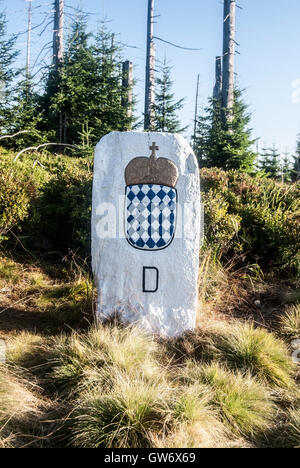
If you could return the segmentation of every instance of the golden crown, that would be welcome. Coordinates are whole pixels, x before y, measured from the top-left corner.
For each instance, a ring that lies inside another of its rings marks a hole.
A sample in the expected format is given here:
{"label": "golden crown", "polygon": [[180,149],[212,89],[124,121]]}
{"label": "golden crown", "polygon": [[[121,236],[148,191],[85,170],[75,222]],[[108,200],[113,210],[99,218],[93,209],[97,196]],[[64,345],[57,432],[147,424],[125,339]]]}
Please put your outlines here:
{"label": "golden crown", "polygon": [[144,157],[138,157],[133,159],[127,166],[125,170],[125,177],[126,185],[153,184],[169,186],[175,188],[179,177],[179,172],[175,164],[171,161],[169,159],[156,157],[156,152],[159,148],[154,141],[150,149],[152,152],[150,158]]}

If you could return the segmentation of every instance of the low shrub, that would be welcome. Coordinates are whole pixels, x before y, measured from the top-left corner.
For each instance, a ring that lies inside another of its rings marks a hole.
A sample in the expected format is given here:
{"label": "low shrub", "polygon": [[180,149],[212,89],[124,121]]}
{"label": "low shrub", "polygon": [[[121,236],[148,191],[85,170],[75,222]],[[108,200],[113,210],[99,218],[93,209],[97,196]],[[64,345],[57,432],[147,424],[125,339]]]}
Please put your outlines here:
{"label": "low shrub", "polygon": [[237,237],[241,223],[241,218],[237,215],[229,213],[229,205],[221,194],[215,190],[210,190],[203,198],[205,214],[205,226],[204,224],[205,240],[206,246],[213,248],[218,256],[226,254],[231,247],[233,242]]}
{"label": "low shrub", "polygon": [[287,268],[299,275],[300,271],[300,184],[284,184],[257,176],[252,177],[237,171],[223,171],[219,169],[205,169],[201,169],[203,199],[207,214],[206,237],[207,243],[216,249],[219,258],[225,255],[232,255],[239,252],[248,263],[256,262],[264,269],[286,270]]}
{"label": "low shrub", "polygon": [[56,251],[66,252],[70,249],[76,250],[83,256],[90,255],[90,247],[92,187],[92,172],[82,167],[78,163],[78,167],[66,164],[62,166],[60,172],[54,175],[48,183],[40,189],[39,197],[34,206],[33,215],[29,227],[47,239]]}
{"label": "low shrub", "polygon": [[28,218],[30,211],[31,204],[38,196],[38,188],[43,180],[43,174],[38,168],[34,175],[31,169],[21,163],[13,163],[11,156],[1,156],[0,165],[0,242],[7,238],[7,235],[11,229],[20,227],[22,222]]}
{"label": "low shrub", "polygon": [[[231,257],[238,253],[244,261],[251,264],[258,263],[263,269],[291,270],[295,273],[300,273],[300,184],[282,184],[272,180],[237,172],[203,168],[201,172],[202,182],[202,197],[205,208],[205,245],[214,251],[218,259]],[[22,230],[23,235],[30,238],[30,247],[39,250],[57,251],[64,253],[69,249],[78,250],[81,256],[90,255],[90,227],[93,171],[91,158],[82,158],[42,154],[33,156],[29,155],[13,164],[11,155],[6,155],[1,159],[0,192],[0,236],[5,237],[12,228]],[[41,165],[37,164],[32,168],[37,156]]]}
{"label": "low shrub", "polygon": [[78,250],[85,255],[90,253],[90,228],[91,206],[92,176],[91,163],[90,159],[75,158],[64,156],[57,156],[45,153],[38,155],[39,164],[35,163],[37,156],[28,155],[14,163],[12,155],[8,154],[0,158],[0,235],[2,239],[12,237],[7,234],[12,229],[17,233],[22,232],[30,244],[30,249],[45,250],[55,250],[63,253],[71,249]]}

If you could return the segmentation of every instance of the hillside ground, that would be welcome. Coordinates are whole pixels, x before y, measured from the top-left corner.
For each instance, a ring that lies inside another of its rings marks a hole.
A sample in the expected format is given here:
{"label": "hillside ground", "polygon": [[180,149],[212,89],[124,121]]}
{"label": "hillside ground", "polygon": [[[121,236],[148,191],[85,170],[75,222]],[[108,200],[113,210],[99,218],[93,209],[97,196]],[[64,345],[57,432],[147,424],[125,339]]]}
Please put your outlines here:
{"label": "hillside ground", "polygon": [[92,170],[92,159],[43,154],[28,155],[14,163],[12,154],[3,151],[0,161],[0,349],[6,344],[6,362],[0,365],[0,447],[78,447],[97,448],[172,447],[176,448],[225,447],[300,447],[300,406],[298,350],[300,335],[300,184],[283,184],[262,177],[215,169],[202,169],[202,198],[205,208],[205,241],[200,253],[199,286],[199,306],[196,330],[179,338],[167,340],[147,335],[138,328],[122,325],[117,318],[106,324],[96,324],[94,316],[96,296],[89,261]]}
{"label": "hillside ground", "polygon": [[[54,447],[59,446],[108,447],[294,447],[300,445],[300,394],[298,388],[299,369],[292,362],[291,342],[299,336],[300,320],[291,335],[286,326],[287,312],[298,306],[298,320],[300,316],[299,306],[300,290],[283,280],[275,284],[209,264],[209,254],[203,253],[199,284],[200,303],[197,330],[180,339],[166,341],[145,336],[142,331],[122,326],[116,322],[94,329],[94,303],[96,295],[90,276],[76,257],[68,257],[62,262],[43,262],[34,258],[18,259],[7,256],[1,256],[0,281],[0,336],[7,344],[7,365],[1,367],[0,378],[0,410],[0,442],[3,446],[22,447]],[[19,406],[26,409],[16,418],[15,411]],[[119,423],[112,428],[111,423],[116,417]],[[8,397],[13,406],[3,404]],[[123,424],[125,435],[117,429]],[[163,426],[157,423],[162,417],[165,421]],[[163,401],[157,396],[162,393]],[[149,397],[143,401],[146,392]]]}

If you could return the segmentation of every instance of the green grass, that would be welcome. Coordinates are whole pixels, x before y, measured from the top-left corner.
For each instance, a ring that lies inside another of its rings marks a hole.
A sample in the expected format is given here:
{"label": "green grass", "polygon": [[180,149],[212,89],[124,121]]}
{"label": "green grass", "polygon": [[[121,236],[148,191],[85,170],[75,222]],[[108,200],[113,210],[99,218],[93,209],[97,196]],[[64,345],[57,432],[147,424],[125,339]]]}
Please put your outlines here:
{"label": "green grass", "polygon": [[263,382],[274,387],[289,387],[293,386],[293,376],[295,372],[295,367],[292,361],[290,353],[284,342],[278,339],[272,334],[261,328],[256,328],[251,324],[242,324],[239,323],[227,325],[223,324],[216,328],[212,340],[214,351],[214,359],[225,362],[230,368],[248,372],[257,377]]}
{"label": "green grass", "polygon": [[255,379],[249,374],[244,375],[239,372],[230,371],[216,364],[202,366],[194,362],[188,362],[182,373],[183,380],[187,382],[199,383],[210,388],[211,392],[211,403],[214,408],[218,410],[223,421],[227,426],[237,434],[252,438],[256,438],[269,428],[275,413],[274,405],[270,399],[269,393],[266,387]]}
{"label": "green grass", "polygon": [[157,351],[157,345],[152,338],[135,328],[122,328],[106,326],[92,327],[86,334],[78,334],[74,333],[70,336],[64,335],[51,339],[45,349],[45,351],[53,370],[48,375],[62,391],[68,391],[83,381],[96,382],[110,381],[112,375],[102,370],[108,367],[125,371],[129,375],[139,373],[150,380],[160,378],[161,372],[161,367],[155,360],[154,356]]}
{"label": "green grass", "polygon": [[172,430],[162,439],[156,441],[156,446],[160,447],[175,448],[201,448],[208,447],[212,448],[220,446],[227,446],[228,442],[232,440],[232,434],[226,428],[220,419],[218,412],[212,406],[212,398],[211,389],[207,386],[196,383],[195,384],[177,387],[177,394],[175,395],[171,412],[172,424]]}
{"label": "green grass", "polygon": [[[61,431],[51,436],[54,444],[75,447],[108,447],[115,448],[156,447],[185,448],[208,447],[245,447],[265,443],[278,426],[276,415],[283,412],[285,416],[285,432],[292,442],[292,436],[297,433],[297,413],[291,413],[293,417],[289,416],[292,405],[296,405],[298,400],[289,398],[294,389],[276,381],[275,392],[269,373],[257,371],[261,366],[253,368],[252,347],[250,359],[236,360],[235,350],[233,362],[229,358],[237,347],[236,342],[223,359],[223,364],[195,360],[167,362],[165,355],[165,343],[160,343],[137,328],[111,325],[93,327],[87,331],[64,334],[49,338],[34,334],[24,333],[8,340],[8,357],[10,365],[26,367],[28,375],[32,375],[32,381],[38,380],[47,393],[59,398],[60,416],[53,416],[54,426],[62,425]],[[219,350],[214,345],[228,332],[228,343],[236,333],[236,327],[230,334],[228,326],[219,324],[206,337],[205,342],[218,357]],[[30,417],[25,425],[25,433],[32,434],[36,431],[34,421]],[[15,437],[19,430],[16,424],[9,433],[5,432],[5,437]],[[242,325],[247,336],[254,331],[248,325]],[[277,445],[283,444],[283,437],[280,433]],[[3,393],[5,399],[9,392],[5,389]],[[34,387],[28,394],[35,395]]]}
{"label": "green grass", "polygon": [[288,307],[286,313],[281,317],[280,322],[280,331],[283,336],[287,339],[291,341],[292,340],[300,339],[300,304],[296,305],[292,305]]}
{"label": "green grass", "polygon": [[296,405],[289,408],[284,412],[280,412],[277,425],[273,429],[273,430],[269,436],[270,440],[270,445],[274,448],[285,448],[291,449],[300,448],[300,406]]}
{"label": "green grass", "polygon": [[71,327],[75,327],[85,319],[90,322],[93,321],[94,295],[94,288],[91,281],[88,277],[84,278],[84,277],[72,283],[48,286],[41,289],[35,300],[36,307],[42,311],[46,319],[54,326],[62,326],[67,323]]}
{"label": "green grass", "polygon": [[151,435],[162,433],[167,423],[168,403],[165,386],[146,382],[141,378],[133,379],[121,373],[114,375],[114,384],[112,390],[103,394],[98,387],[84,393],[79,397],[74,420],[72,419],[72,430],[71,430],[73,446],[81,448],[98,448],[102,447],[115,448],[139,448],[152,446]]}
{"label": "green grass", "polygon": [[37,364],[45,338],[37,334],[33,333],[26,332],[22,332],[14,337],[9,339],[7,343],[7,359],[8,363],[16,365],[22,367],[32,368]]}
{"label": "green grass", "polygon": [[7,260],[9,259],[5,259],[2,257],[0,257],[0,281],[6,283],[16,284],[18,281],[20,276],[20,272],[18,266],[12,261]]}

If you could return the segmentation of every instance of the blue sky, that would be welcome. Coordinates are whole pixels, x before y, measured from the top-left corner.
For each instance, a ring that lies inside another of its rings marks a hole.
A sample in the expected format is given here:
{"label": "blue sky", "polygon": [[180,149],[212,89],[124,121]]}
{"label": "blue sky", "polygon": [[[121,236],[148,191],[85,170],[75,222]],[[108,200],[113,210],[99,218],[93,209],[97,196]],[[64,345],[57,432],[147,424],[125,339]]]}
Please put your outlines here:
{"label": "blue sky", "polygon": [[[237,39],[240,55],[236,55],[236,70],[240,86],[246,89],[245,97],[253,114],[252,121],[253,135],[260,138],[260,146],[276,144],[282,152],[294,150],[296,137],[300,130],[300,0],[239,0],[239,4],[243,9],[237,10]],[[156,15],[161,15],[157,20],[155,34],[169,41],[189,47],[202,48],[201,51],[191,52],[182,50],[157,42],[157,58],[163,59],[165,54],[173,67],[174,90],[177,98],[186,97],[185,106],[180,115],[184,125],[192,125],[194,110],[197,74],[200,73],[200,107],[206,105],[207,97],[211,95],[214,79],[214,61],[216,55],[221,55],[222,47],[222,2],[218,0],[155,0]],[[90,30],[95,30],[99,21],[105,17],[111,20],[111,29],[118,34],[121,41],[138,47],[125,49],[125,56],[135,64],[136,91],[139,109],[143,109],[147,0],[66,0],[69,6],[79,6],[91,13],[89,23]],[[3,0],[2,4],[6,7],[10,32],[25,31],[27,23],[26,12],[27,4],[26,0]],[[39,29],[33,32],[33,62],[44,43],[51,41],[51,24],[41,38],[38,34]],[[43,17],[44,12],[51,11],[51,0],[34,0],[34,25],[39,23]],[[22,35],[18,42],[18,47],[24,51],[19,59],[22,64],[25,60],[26,35]]]}

